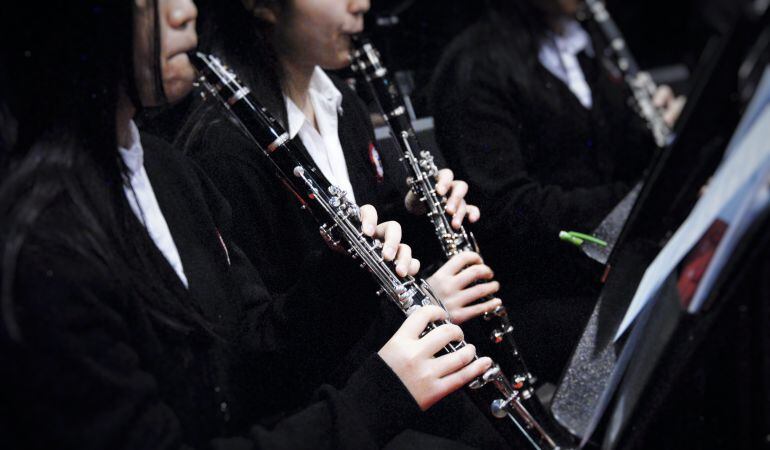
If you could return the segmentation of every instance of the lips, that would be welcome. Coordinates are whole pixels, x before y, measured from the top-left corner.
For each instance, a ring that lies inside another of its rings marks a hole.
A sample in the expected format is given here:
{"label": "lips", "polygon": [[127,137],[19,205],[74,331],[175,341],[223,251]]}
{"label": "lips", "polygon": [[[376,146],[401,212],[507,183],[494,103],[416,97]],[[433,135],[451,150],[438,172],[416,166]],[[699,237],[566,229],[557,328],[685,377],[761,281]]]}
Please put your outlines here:
{"label": "lips", "polygon": [[357,26],[350,30],[346,29],[342,30],[342,34],[350,36],[362,33],[364,30],[363,24],[359,26]]}
{"label": "lips", "polygon": [[183,38],[186,44],[178,47],[169,52],[167,59],[170,60],[180,55],[185,55],[186,57],[188,52],[193,50],[197,47],[198,41],[197,35],[194,31]]}

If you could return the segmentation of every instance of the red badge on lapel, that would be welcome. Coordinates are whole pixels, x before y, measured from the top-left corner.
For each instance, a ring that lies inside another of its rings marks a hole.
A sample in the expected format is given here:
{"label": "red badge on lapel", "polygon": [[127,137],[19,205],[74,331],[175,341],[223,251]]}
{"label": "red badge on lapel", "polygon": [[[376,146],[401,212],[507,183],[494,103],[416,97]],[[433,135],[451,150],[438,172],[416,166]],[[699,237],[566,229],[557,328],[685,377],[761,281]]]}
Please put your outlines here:
{"label": "red badge on lapel", "polygon": [[384,179],[384,170],[381,159],[380,155],[373,143],[370,143],[369,148],[369,158],[375,170],[378,182],[382,182]]}

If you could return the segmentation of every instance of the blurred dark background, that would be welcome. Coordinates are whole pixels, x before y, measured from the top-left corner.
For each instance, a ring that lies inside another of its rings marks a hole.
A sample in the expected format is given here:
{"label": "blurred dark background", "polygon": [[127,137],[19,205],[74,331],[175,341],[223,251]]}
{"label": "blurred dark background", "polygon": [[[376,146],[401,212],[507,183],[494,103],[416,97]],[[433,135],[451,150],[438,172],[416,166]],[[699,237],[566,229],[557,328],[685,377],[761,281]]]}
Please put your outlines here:
{"label": "blurred dark background", "polygon": [[[677,66],[693,72],[709,39],[725,33],[733,19],[749,1],[745,0],[606,0],[607,7],[624,34],[628,44],[643,69]],[[412,99],[418,117],[429,115],[425,99],[425,88],[444,47],[460,32],[478,18],[484,7],[484,0],[373,0],[366,27],[391,71],[407,71],[413,83]],[[686,93],[688,82],[684,79],[675,84],[675,88]]]}

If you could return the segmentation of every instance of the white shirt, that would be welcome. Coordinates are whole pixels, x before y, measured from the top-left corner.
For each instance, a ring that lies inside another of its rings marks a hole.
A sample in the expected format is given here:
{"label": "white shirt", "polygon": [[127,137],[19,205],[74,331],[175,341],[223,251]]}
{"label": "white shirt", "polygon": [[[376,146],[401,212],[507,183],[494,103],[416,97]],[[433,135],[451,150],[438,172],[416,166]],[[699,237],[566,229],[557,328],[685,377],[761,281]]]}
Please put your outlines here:
{"label": "white shirt", "polygon": [[541,64],[555,76],[563,81],[586,109],[592,109],[592,95],[590,87],[587,83],[577,57],[581,51],[585,51],[590,57],[594,54],[589,35],[575,19],[564,20],[562,34],[549,33],[547,38],[541,44],[538,56]]}
{"label": "white shirt", "polygon": [[188,283],[177,248],[172,237],[166,221],[161,211],[143,164],[143,152],[138,129],[132,120],[130,126],[131,145],[127,148],[119,147],[119,152],[128,169],[128,185],[124,184],[124,191],[131,207],[138,218],[144,225],[153,241],[175,271],[184,285],[188,288]]}
{"label": "white shirt", "polygon": [[342,94],[334,85],[332,81],[321,68],[316,66],[310,80],[308,96],[314,111],[318,129],[315,128],[302,111],[288,96],[283,95],[287,106],[289,135],[294,138],[298,135],[315,163],[328,180],[345,191],[349,200],[355,203],[355,198],[338,132],[338,114],[341,110]]}

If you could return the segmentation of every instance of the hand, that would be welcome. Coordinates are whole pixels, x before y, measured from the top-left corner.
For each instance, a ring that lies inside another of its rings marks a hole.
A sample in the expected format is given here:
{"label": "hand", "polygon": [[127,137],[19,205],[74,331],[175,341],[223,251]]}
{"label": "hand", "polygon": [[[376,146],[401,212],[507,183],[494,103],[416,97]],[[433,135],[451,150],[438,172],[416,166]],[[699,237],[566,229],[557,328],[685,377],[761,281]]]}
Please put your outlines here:
{"label": "hand", "polygon": [[474,301],[496,293],[500,287],[498,281],[491,281],[473,285],[478,281],[490,280],[495,276],[490,267],[484,265],[481,256],[474,252],[463,252],[454,256],[447,262],[427,280],[436,294],[442,301],[449,312],[453,323],[459,324],[493,310],[502,304],[501,300],[496,298],[483,303],[471,305]]}
{"label": "hand", "polygon": [[653,105],[663,111],[663,119],[669,127],[673,127],[680,115],[686,103],[686,97],[682,96],[676,97],[672,89],[668,85],[663,85],[658,87],[653,97]]}
{"label": "hand", "polygon": [[412,258],[412,253],[411,249],[408,245],[400,243],[402,234],[400,224],[394,221],[377,224],[377,211],[372,205],[363,205],[360,209],[360,219],[362,223],[362,232],[367,236],[378,239],[383,243],[382,256],[385,261],[393,261],[398,275],[402,277],[409,275],[415,276],[420,269],[420,264],[419,260]]}
{"label": "hand", "polygon": [[457,352],[445,354],[436,358],[433,356],[442,350],[448,343],[463,340],[463,332],[458,326],[450,324],[441,325],[420,339],[420,335],[431,322],[446,319],[446,312],[436,305],[430,305],[418,309],[410,315],[389,341],[377,352],[383,360],[396,374],[420,407],[424,411],[446,396],[467,384],[488,369],[492,362],[489,358],[480,358],[474,362],[475,348],[469,344]]}
{"label": "hand", "polygon": [[[466,182],[458,180],[454,180],[453,172],[449,169],[440,169],[437,174],[436,193],[440,196],[448,195],[445,211],[453,217],[452,224],[453,228],[459,229],[466,215],[470,223],[474,223],[480,219],[480,211],[478,207],[466,203],[464,198],[468,191],[468,186]],[[407,195],[405,201],[406,209],[415,214],[425,214],[425,208],[414,193],[411,190]]]}

